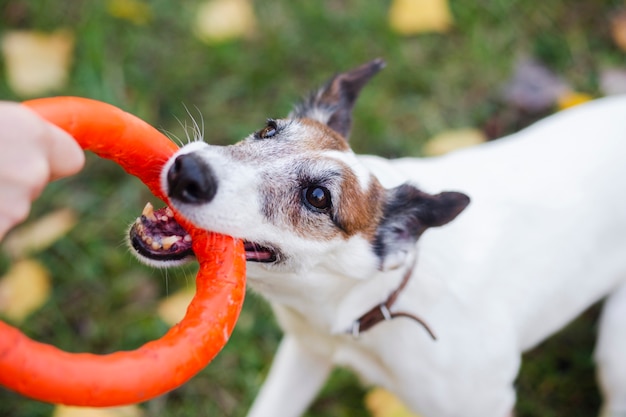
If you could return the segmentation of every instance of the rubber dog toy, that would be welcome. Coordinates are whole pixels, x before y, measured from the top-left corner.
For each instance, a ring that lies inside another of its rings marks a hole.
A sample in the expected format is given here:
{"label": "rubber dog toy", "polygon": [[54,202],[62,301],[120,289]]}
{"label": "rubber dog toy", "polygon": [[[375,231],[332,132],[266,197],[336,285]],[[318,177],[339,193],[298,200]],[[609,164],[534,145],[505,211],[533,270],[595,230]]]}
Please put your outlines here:
{"label": "rubber dog toy", "polygon": [[[209,363],[222,348],[229,338],[239,315],[245,294],[245,256],[242,243],[230,237],[215,234],[196,228],[174,211],[174,218],[185,228],[192,238],[192,247],[200,266],[196,279],[197,290],[183,320],[159,339],[147,343],[134,351],[121,351],[103,355],[87,353],[68,353],[53,346],[32,340],[16,328],[0,321],[0,384],[23,395],[42,401],[80,406],[116,406],[146,401],[182,385]],[[72,135],[83,148],[118,163],[130,174],[136,176],[145,183],[153,194],[167,202],[167,198],[161,189],[159,180],[162,167],[178,148],[173,142],[145,122],[113,106],[97,101],[75,97],[55,97],[28,101],[23,104]]]}

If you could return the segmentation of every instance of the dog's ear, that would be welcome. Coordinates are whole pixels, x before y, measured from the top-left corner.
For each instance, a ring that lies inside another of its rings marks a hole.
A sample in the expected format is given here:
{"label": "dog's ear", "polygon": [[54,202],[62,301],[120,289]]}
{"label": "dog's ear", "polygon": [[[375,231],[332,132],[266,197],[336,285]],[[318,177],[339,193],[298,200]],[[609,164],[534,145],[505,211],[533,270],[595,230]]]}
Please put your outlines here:
{"label": "dog's ear", "polygon": [[347,139],[351,130],[352,118],[352,111],[355,102],[363,86],[378,72],[386,65],[382,59],[376,59],[350,71],[338,74],[332,78],[320,89],[311,93],[308,98],[296,105],[289,116],[294,118],[305,117],[313,119],[325,124]]}
{"label": "dog's ear", "polygon": [[445,225],[454,219],[468,206],[470,199],[467,195],[459,192],[444,192],[434,195],[423,192],[408,184],[404,184],[390,190],[384,208],[382,220],[377,230],[374,242],[374,250],[380,259],[380,269],[384,271],[393,269],[403,265],[408,255],[412,250],[417,240],[427,228]]}

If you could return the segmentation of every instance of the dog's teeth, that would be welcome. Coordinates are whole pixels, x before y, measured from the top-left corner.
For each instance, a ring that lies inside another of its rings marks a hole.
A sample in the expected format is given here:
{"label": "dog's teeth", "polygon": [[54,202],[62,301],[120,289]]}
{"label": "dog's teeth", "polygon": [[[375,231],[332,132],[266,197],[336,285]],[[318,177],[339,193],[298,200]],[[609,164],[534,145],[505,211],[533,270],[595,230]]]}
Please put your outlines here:
{"label": "dog's teeth", "polygon": [[165,212],[165,214],[169,217],[174,217],[174,212],[168,207],[166,207]]}
{"label": "dog's teeth", "polygon": [[187,243],[192,241],[192,239],[190,235],[188,234],[186,234],[183,239],[186,243],[187,241]]}
{"label": "dog's teeth", "polygon": [[142,215],[146,217],[148,220],[153,221],[157,221],[157,219],[154,213],[154,208],[153,206],[149,201],[145,206],[142,212]]}
{"label": "dog's teeth", "polygon": [[167,216],[161,216],[160,219],[161,221],[165,222],[169,221],[169,217]]}
{"label": "dog's teeth", "polygon": [[173,235],[161,239],[162,248],[165,250],[169,250],[172,246],[174,244],[178,242],[181,238],[178,236]]}
{"label": "dog's teeth", "polygon": [[159,242],[155,241],[153,241],[150,246],[154,250],[158,250],[162,248],[162,246]]}

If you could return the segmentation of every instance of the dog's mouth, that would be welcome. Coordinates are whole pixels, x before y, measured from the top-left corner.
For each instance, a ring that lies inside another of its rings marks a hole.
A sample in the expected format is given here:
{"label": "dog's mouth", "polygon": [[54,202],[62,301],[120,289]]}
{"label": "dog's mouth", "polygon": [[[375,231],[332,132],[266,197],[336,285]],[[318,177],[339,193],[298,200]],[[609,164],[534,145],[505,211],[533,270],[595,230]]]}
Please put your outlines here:
{"label": "dog's mouth", "polygon": [[[194,256],[191,236],[174,220],[174,214],[169,207],[155,209],[149,202],[145,207],[141,216],[136,219],[129,231],[129,237],[131,245],[139,255],[152,261],[163,262],[182,261]],[[247,261],[266,263],[276,262],[278,258],[277,251],[267,246],[252,242],[244,241],[244,248]]]}
{"label": "dog's mouth", "polygon": [[192,241],[191,237],[174,219],[174,214],[168,206],[157,210],[148,202],[143,210],[142,215],[136,219],[129,231],[130,243],[139,255],[150,260],[167,262],[168,261],[180,261],[194,256],[192,249]]}

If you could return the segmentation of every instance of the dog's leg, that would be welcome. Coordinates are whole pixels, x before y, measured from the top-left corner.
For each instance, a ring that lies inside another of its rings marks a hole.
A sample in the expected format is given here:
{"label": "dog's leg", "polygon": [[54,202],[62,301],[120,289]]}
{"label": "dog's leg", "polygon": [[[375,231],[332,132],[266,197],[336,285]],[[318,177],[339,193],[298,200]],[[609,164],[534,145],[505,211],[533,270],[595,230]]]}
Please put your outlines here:
{"label": "dog's leg", "polygon": [[302,347],[294,337],[286,335],[283,339],[278,350],[268,376],[247,417],[267,417],[271,416],[292,417],[300,416],[307,408],[327,378],[333,366],[331,360],[318,355]]}
{"label": "dog's leg", "polygon": [[603,309],[599,332],[599,337],[595,355],[598,366],[598,374],[601,387],[604,397],[604,404],[601,417],[626,417],[626,284],[622,284],[617,291],[609,296]]}

